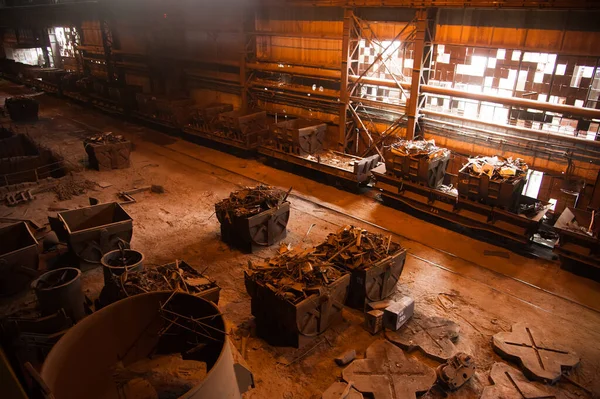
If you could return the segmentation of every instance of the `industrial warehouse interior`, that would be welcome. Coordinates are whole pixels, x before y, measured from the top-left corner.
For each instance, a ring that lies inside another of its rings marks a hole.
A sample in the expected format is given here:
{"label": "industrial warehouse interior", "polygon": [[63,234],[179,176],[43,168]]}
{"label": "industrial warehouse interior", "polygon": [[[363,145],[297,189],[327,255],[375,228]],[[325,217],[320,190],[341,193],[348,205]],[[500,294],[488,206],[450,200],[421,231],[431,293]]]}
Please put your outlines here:
{"label": "industrial warehouse interior", "polygon": [[173,399],[178,398],[425,399],[584,399],[600,398],[600,0],[0,0],[0,399]]}

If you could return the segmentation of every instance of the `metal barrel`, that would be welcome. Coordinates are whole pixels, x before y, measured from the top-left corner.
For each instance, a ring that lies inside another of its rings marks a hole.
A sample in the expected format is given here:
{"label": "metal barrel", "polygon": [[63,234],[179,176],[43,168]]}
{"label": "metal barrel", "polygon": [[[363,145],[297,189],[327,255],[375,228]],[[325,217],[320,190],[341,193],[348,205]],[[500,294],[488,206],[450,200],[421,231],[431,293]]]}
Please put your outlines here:
{"label": "metal barrel", "polygon": [[[101,262],[103,269],[104,281],[105,285],[110,284],[113,282],[112,276],[121,276],[123,273],[133,271],[142,271],[143,267],[144,255],[140,252],[129,249],[119,250],[121,249],[107,252],[102,258]],[[124,266],[114,266],[114,261],[118,260],[121,256],[125,258],[127,264]]]}
{"label": "metal barrel", "polygon": [[53,314],[63,308],[66,314],[76,322],[80,320],[85,316],[84,301],[84,294],[82,289],[81,272],[79,269],[67,267],[58,269],[45,273],[32,283],[39,305],[43,315],[48,315]]}

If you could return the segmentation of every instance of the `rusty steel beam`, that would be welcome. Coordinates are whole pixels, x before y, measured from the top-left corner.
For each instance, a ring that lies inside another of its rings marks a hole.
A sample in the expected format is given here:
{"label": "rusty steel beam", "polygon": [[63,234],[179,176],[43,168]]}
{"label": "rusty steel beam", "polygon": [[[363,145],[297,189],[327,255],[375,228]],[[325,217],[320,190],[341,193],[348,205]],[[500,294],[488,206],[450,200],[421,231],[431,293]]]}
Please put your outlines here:
{"label": "rusty steel beam", "polygon": [[496,1],[482,0],[422,0],[418,1],[410,0],[261,0],[262,5],[278,6],[282,7],[289,6],[326,7],[403,7],[413,8],[415,7],[426,8],[442,8],[446,7],[457,8],[492,8],[496,9],[500,8],[513,9],[600,9],[600,3],[595,0],[500,0]]}
{"label": "rusty steel beam", "polygon": [[406,111],[406,115],[408,120],[406,138],[411,140],[415,137],[418,119],[419,96],[423,71],[423,59],[425,48],[425,43],[427,39],[427,32],[428,22],[426,10],[417,10],[416,35],[414,45],[414,63],[412,72],[411,93]]}
{"label": "rusty steel beam", "polygon": [[339,151],[346,151],[347,121],[347,116],[349,104],[348,81],[350,58],[350,32],[352,27],[354,16],[352,9],[344,9],[343,36],[342,45],[341,68],[340,91],[339,127],[338,141]]}
{"label": "rusty steel beam", "polygon": [[[555,104],[533,100],[513,97],[505,97],[489,94],[465,92],[460,90],[428,85],[422,85],[420,88],[422,93],[437,95],[476,100],[533,109],[570,115],[575,116],[580,116],[593,119],[600,119],[600,110],[589,108],[576,107],[569,105]],[[361,78],[361,83],[393,88],[397,88],[396,83],[392,80],[372,78],[363,78]],[[357,80],[359,77],[350,75],[349,80]],[[402,83],[403,87],[410,88],[410,84],[406,83]]]}
{"label": "rusty steel beam", "polygon": [[332,79],[341,80],[341,70],[325,69],[314,66],[316,67],[295,66],[284,64],[258,62],[248,63],[245,68],[260,71],[282,73],[294,74],[318,78]]}

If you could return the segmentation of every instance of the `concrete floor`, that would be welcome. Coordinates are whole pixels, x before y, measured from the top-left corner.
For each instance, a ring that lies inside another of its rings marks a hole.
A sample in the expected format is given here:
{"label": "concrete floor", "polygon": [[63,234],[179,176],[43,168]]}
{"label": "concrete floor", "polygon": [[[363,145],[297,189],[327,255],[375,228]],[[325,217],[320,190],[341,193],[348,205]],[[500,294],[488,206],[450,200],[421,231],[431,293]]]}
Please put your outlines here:
{"label": "concrete floor", "polygon": [[[242,336],[249,336],[247,358],[256,380],[256,388],[245,394],[247,398],[315,398],[340,376],[342,369],[335,365],[333,358],[348,349],[355,349],[361,357],[367,346],[380,337],[373,337],[361,327],[362,312],[344,309],[345,323],[335,327],[310,351],[271,347],[254,335],[249,298],[244,289],[243,270],[249,260],[273,256],[277,248],[265,248],[250,256],[234,250],[221,242],[218,222],[214,216],[214,203],[242,186],[252,185],[259,181],[285,188],[292,186],[292,213],[286,241],[295,246],[312,246],[343,225],[352,224],[394,236],[410,252],[395,296],[409,295],[415,299],[417,312],[451,319],[461,326],[459,348],[474,355],[479,369],[474,378],[457,392],[447,394],[451,398],[477,398],[488,382],[489,371],[494,362],[503,361],[492,351],[491,338],[497,332],[510,330],[512,324],[524,321],[537,328],[542,328],[564,347],[581,354],[581,365],[569,378],[600,396],[600,295],[600,284],[561,270],[557,263],[509,253],[509,259],[484,255],[484,250],[501,251],[507,250],[451,231],[382,205],[365,195],[356,195],[269,167],[254,159],[245,159],[185,141],[51,96],[40,95],[40,122],[18,126],[36,140],[61,154],[77,169],[76,176],[98,182],[110,182],[112,186],[87,193],[103,202],[115,201],[117,192],[151,184],[165,186],[166,194],[136,194],[137,203],[126,206],[135,221],[132,247],[145,253],[147,263],[159,264],[181,258],[216,279],[222,289],[220,307],[231,324],[232,337],[239,347]],[[134,143],[131,168],[124,170],[100,172],[85,169],[82,139],[89,134],[108,131],[124,135]],[[43,224],[50,213],[48,207],[73,208],[88,206],[87,195],[58,202],[53,193],[42,193],[30,204],[13,208],[0,206],[0,216],[31,219]],[[560,398],[593,397],[570,383],[562,382],[547,389]],[[84,280],[87,295],[94,299],[102,288],[101,269],[85,271]],[[0,82],[0,98],[28,90],[7,82]],[[4,312],[32,299],[28,292],[10,302],[4,301],[0,310]],[[447,397],[435,388],[424,396],[428,398]],[[417,354],[411,354],[434,368],[438,364]],[[305,241],[301,242],[311,224],[315,226]]]}

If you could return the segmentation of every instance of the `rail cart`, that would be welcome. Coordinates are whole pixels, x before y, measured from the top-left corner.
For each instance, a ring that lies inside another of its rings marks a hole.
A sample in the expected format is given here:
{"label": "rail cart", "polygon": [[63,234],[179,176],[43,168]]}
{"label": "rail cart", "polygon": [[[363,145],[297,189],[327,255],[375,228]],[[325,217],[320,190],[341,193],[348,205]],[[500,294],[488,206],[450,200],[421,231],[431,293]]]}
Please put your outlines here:
{"label": "rail cart", "polygon": [[490,233],[497,237],[502,237],[519,244],[528,244],[534,232],[537,232],[543,218],[549,207],[545,207],[531,215],[519,214],[464,198],[458,195],[457,191],[437,189],[429,187],[387,174],[384,166],[384,164],[372,171],[376,180],[376,187],[380,189],[384,203],[404,209],[413,210],[420,213],[461,225],[475,231]]}
{"label": "rail cart", "polygon": [[107,142],[97,143],[92,140],[86,139],[84,142],[84,147],[88,157],[89,165],[94,168],[100,171],[128,168],[130,165],[131,142],[127,140],[116,142]]}
{"label": "rail cart", "polygon": [[[600,221],[596,216],[595,226],[595,233],[589,234],[581,229],[587,230],[591,224],[592,216],[592,212],[569,207],[565,209],[556,222],[554,228],[560,237],[554,250],[559,256],[563,267],[569,267],[574,264],[594,268],[600,271],[600,239],[598,236],[598,224]],[[575,227],[579,225],[579,229]]]}
{"label": "rail cart", "polygon": [[256,148],[264,142],[268,136],[268,125],[266,112],[258,109],[240,110],[227,112],[219,114],[219,122],[222,128],[222,132],[217,132],[210,137],[211,140],[218,141],[231,146],[246,150],[251,150]]}
{"label": "rail cart", "polygon": [[220,128],[219,117],[220,114],[233,111],[233,105],[224,103],[211,103],[192,112],[191,122],[188,128],[192,130],[188,133],[195,134],[194,131],[198,131],[209,133],[214,133]]}
{"label": "rail cart", "polygon": [[350,270],[351,276],[350,289],[346,304],[351,307],[363,310],[367,303],[379,301],[384,299],[391,295],[395,290],[396,285],[402,273],[405,263],[407,250],[402,248],[395,253],[377,263],[362,268]]}
{"label": "rail cart", "polygon": [[439,187],[443,182],[446,169],[450,159],[450,151],[439,151],[436,156],[430,157],[426,155],[401,155],[390,150],[386,151],[385,158],[386,169],[389,175],[401,178],[433,188]]}
{"label": "rail cart", "polygon": [[316,336],[324,332],[331,326],[342,319],[342,310],[348,294],[348,289],[350,282],[350,274],[345,274],[328,285],[316,287],[308,297],[298,303],[294,303],[279,296],[267,285],[254,279],[252,272],[246,271],[244,275],[246,289],[251,298],[251,313],[256,318],[257,334],[272,345],[289,346],[299,347],[304,345]]}
{"label": "rail cart", "polygon": [[290,215],[290,203],[285,201],[278,206],[248,217],[244,216],[236,217],[237,216],[226,217],[225,212],[216,212],[221,228],[221,237],[223,241],[244,251],[248,252],[252,252],[255,247],[265,246],[269,246],[280,241],[286,237],[287,231],[286,230]]}
{"label": "rail cart", "polygon": [[327,125],[318,120],[300,119],[295,119],[277,123],[270,126],[271,134],[270,143],[280,151],[301,156],[306,155],[313,155],[323,151],[325,136]]}
{"label": "rail cart", "polygon": [[133,234],[133,220],[123,208],[118,203],[112,202],[58,213],[58,222],[52,226],[60,240],[67,242],[70,251],[82,261],[89,263],[99,263],[103,255],[110,251],[118,249],[123,245],[128,246]]}
{"label": "rail cart", "polygon": [[302,170],[307,177],[317,180],[323,180],[328,184],[355,191],[361,185],[367,185],[372,179],[371,170],[379,164],[380,160],[380,155],[375,155],[364,158],[331,150],[322,152],[315,155],[306,155],[302,156],[288,153],[269,146],[262,146],[258,148],[259,153],[267,157],[273,166],[292,170],[295,174]]}
{"label": "rail cart", "polygon": [[0,228],[0,297],[12,295],[22,290],[33,277],[37,276],[37,271],[39,262],[38,243],[31,231],[25,222],[11,224]]}
{"label": "rail cart", "polygon": [[475,176],[469,173],[466,169],[469,165],[465,165],[459,172],[458,177],[458,191],[460,195],[474,201],[497,207],[511,211],[516,211],[518,207],[521,194],[527,180],[525,178],[491,179],[486,173],[479,176]]}

